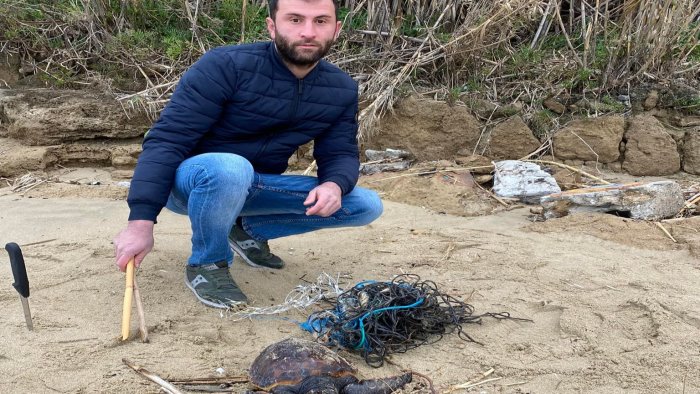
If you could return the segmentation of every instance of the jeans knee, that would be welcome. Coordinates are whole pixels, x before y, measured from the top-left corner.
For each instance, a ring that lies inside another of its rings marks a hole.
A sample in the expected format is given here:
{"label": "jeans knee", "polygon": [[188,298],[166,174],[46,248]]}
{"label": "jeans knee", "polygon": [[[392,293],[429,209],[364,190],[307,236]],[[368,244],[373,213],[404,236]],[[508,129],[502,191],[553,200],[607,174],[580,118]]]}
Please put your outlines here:
{"label": "jeans knee", "polygon": [[207,181],[210,185],[220,185],[223,189],[239,190],[243,190],[247,191],[253,181],[254,170],[251,163],[243,157],[232,154],[209,154],[213,156],[207,159],[206,167]]}
{"label": "jeans knee", "polygon": [[360,215],[362,219],[360,225],[364,225],[368,224],[372,222],[381,216],[383,212],[383,204],[379,196],[375,191],[366,189],[362,189],[362,197],[361,201],[363,202]]}

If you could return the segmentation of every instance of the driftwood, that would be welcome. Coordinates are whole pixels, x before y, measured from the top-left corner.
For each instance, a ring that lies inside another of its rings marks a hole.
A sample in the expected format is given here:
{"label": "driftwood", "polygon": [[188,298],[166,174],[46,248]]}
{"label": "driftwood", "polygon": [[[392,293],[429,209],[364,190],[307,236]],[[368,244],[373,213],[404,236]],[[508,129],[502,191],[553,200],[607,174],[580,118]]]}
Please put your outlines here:
{"label": "driftwood", "polygon": [[172,384],[153,373],[138,365],[133,364],[133,363],[126,359],[122,359],[123,363],[144,377],[159,385],[161,389],[170,394],[184,394]]}
{"label": "driftwood", "polygon": [[139,322],[139,329],[143,343],[148,343],[148,333],[145,321],[145,316],[139,289],[135,277],[135,263],[133,257],[128,263],[126,268],[125,289],[123,304],[121,334],[121,340],[124,341],[128,340],[130,335],[130,330],[132,302],[135,297],[135,304],[136,302],[137,315]]}

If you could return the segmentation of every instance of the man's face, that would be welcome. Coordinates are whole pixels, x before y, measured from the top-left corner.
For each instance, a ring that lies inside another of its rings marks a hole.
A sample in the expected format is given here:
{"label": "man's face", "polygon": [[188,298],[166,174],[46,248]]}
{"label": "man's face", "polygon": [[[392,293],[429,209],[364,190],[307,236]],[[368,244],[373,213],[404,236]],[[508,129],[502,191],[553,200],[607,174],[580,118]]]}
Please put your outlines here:
{"label": "man's face", "polygon": [[267,27],[271,37],[274,41],[279,52],[286,62],[298,66],[306,66],[313,65],[326,55],[340,32],[341,24],[335,17],[335,10],[332,0],[279,0],[275,20],[267,17]]}

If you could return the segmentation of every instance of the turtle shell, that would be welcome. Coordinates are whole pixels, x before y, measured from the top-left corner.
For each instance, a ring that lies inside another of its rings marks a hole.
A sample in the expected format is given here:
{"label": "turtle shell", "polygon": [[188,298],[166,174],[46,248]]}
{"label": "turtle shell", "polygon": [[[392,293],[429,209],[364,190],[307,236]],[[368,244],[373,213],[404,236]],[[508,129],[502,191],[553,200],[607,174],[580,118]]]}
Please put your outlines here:
{"label": "turtle shell", "polygon": [[321,344],[312,341],[295,338],[289,338],[271,345],[264,349],[256,358],[250,368],[250,382],[258,389],[268,391],[277,386],[293,386],[300,383],[305,378],[311,376],[328,376],[337,378],[350,375],[354,376],[356,371],[348,362],[337,354]]}

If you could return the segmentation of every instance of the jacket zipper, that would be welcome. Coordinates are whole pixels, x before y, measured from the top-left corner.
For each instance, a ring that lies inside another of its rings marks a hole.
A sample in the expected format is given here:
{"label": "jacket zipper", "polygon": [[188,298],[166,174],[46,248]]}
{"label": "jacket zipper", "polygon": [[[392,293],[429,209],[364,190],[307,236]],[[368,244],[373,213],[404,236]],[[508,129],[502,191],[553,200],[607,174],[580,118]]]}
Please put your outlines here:
{"label": "jacket zipper", "polygon": [[296,113],[298,109],[298,105],[303,93],[303,79],[298,79],[297,94],[294,102],[293,105],[291,113],[290,120],[294,120],[296,117]]}

